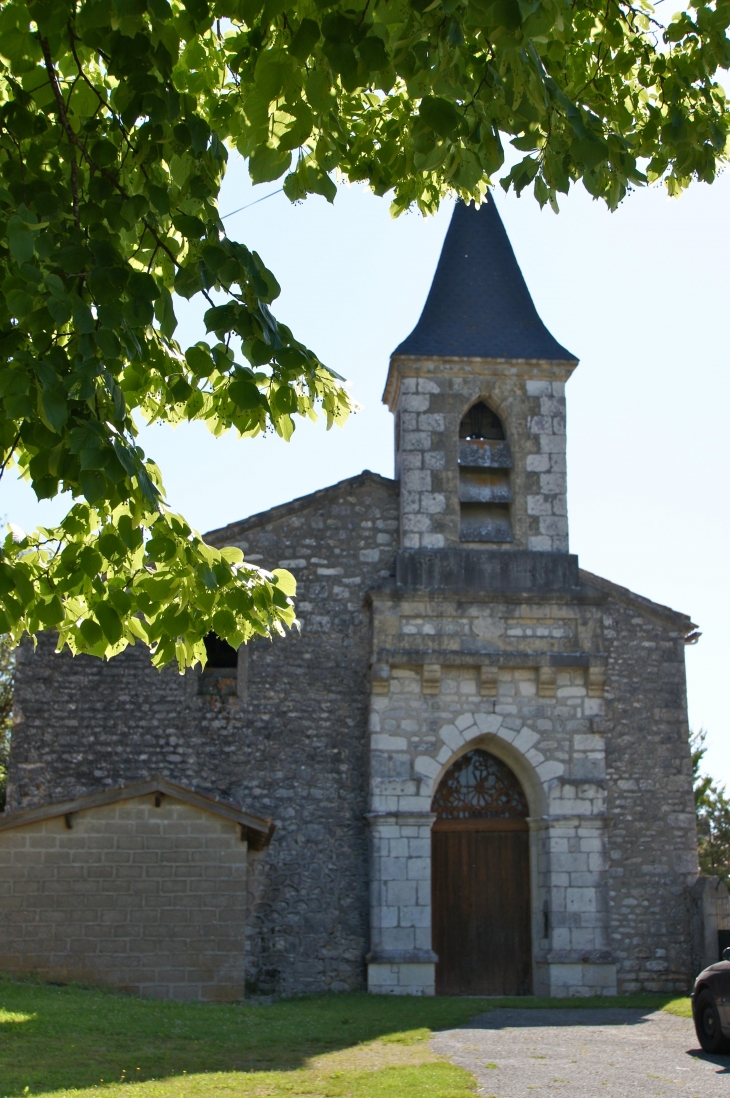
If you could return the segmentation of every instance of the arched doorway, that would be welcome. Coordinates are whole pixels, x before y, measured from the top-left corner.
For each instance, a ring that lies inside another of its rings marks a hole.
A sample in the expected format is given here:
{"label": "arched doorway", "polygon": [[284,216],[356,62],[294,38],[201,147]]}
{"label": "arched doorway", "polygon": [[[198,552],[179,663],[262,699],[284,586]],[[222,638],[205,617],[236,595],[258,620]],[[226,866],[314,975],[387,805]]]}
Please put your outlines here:
{"label": "arched doorway", "polygon": [[520,782],[504,762],[479,748],[459,758],[442,778],[431,805],[436,817],[432,833],[432,886],[433,948],[439,958],[436,968],[436,993],[444,995],[522,995],[531,993],[531,958],[528,807]]}

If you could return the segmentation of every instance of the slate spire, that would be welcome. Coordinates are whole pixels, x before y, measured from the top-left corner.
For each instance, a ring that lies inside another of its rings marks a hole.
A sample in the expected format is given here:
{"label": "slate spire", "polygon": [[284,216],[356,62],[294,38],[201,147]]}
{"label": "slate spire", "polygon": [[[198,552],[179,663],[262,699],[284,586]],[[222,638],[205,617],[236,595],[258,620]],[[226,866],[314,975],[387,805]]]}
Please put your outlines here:
{"label": "slate spire", "polygon": [[452,357],[474,357],[575,361],[575,357],[555,340],[538,315],[493,199],[490,194],[479,209],[460,201],[456,204],[425,306],[415,329],[392,354],[399,355]]}

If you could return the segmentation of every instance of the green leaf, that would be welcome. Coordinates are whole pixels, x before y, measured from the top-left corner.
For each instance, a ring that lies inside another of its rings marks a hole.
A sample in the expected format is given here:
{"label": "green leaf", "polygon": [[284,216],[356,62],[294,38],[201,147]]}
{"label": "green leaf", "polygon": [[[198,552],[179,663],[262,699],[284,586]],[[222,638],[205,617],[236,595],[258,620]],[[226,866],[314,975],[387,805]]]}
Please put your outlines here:
{"label": "green leaf", "polygon": [[46,602],[39,603],[38,612],[41,622],[45,628],[49,628],[61,624],[64,620],[65,614],[62,602],[58,596],[55,596]]}
{"label": "green leaf", "polygon": [[78,556],[78,567],[86,576],[95,577],[101,569],[103,561],[100,553],[92,545],[86,545],[81,551]]}
{"label": "green leaf", "polygon": [[87,645],[91,648],[93,648],[100,644],[103,638],[102,628],[91,618],[86,618],[79,627],[79,631]]}
{"label": "green leaf", "polygon": [[117,612],[111,604],[107,602],[94,604],[93,611],[100,625],[105,638],[111,644],[115,644],[121,639],[123,632],[122,622]]}
{"label": "green leaf", "polygon": [[27,316],[33,311],[34,305],[33,298],[25,292],[17,289],[12,289],[7,293],[6,300],[8,311],[11,316],[16,318],[21,319]]}
{"label": "green leaf", "polygon": [[90,155],[95,164],[102,168],[106,168],[114,164],[118,156],[118,149],[116,145],[107,139],[103,138],[94,143],[90,150]]}
{"label": "green leaf", "polygon": [[315,45],[320,37],[320,30],[319,26],[315,21],[308,18],[304,18],[292,40],[290,47],[290,51],[299,61],[305,61],[312,53]]}
{"label": "green leaf", "polygon": [[419,113],[424,122],[441,137],[447,138],[460,126],[461,116],[453,104],[440,97],[429,96],[422,99],[419,109]]}
{"label": "green leaf", "polygon": [[179,214],[173,217],[173,223],[178,230],[186,237],[190,239],[197,240],[205,235],[206,229],[205,223],[199,218],[183,214]]}
{"label": "green leaf", "polygon": [[571,146],[571,152],[576,161],[584,165],[586,169],[592,170],[608,158],[608,150],[604,143],[590,134],[583,139],[573,142]]}
{"label": "green leaf", "polygon": [[294,576],[288,570],[282,569],[274,569],[272,573],[276,580],[277,585],[282,592],[287,596],[292,598],[296,596],[296,589],[297,585]]}
{"label": "green leaf", "polygon": [[381,70],[387,68],[390,62],[382,39],[376,36],[366,36],[358,47],[358,53],[360,58],[365,64],[368,70],[372,72]]}
{"label": "green leaf", "polygon": [[178,269],[175,278],[175,292],[184,298],[189,299],[198,292],[203,289],[203,282],[198,263],[190,263]]}
{"label": "green leaf", "polygon": [[173,306],[172,298],[168,290],[164,290],[158,298],[155,304],[155,315],[160,324],[160,330],[164,336],[171,338],[177,326],[177,321]]}
{"label": "green leaf", "polygon": [[[193,373],[196,377],[205,378],[209,377],[215,369],[215,365],[210,354],[209,348],[204,344],[199,343],[187,349],[185,353],[185,357],[188,365]],[[216,330],[214,328],[206,330]]]}
{"label": "green leaf", "polygon": [[93,470],[81,470],[79,477],[80,484],[84,496],[89,503],[95,503],[103,499],[107,490],[107,485],[105,476],[101,471]]}
{"label": "green leaf", "polygon": [[7,239],[10,250],[17,263],[21,264],[32,259],[34,254],[33,234],[29,226],[19,216],[13,215],[8,222]]}
{"label": "green leaf", "polygon": [[221,609],[214,614],[212,621],[213,629],[218,636],[225,638],[237,632],[237,623],[234,615],[229,609]]}
{"label": "green leaf", "polygon": [[60,384],[56,384],[43,389],[41,395],[41,402],[45,419],[55,432],[61,432],[68,419],[68,406],[64,389]]}
{"label": "green leaf", "polygon": [[276,180],[287,171],[291,163],[292,155],[290,151],[282,151],[267,145],[257,149],[249,159],[249,174],[254,184],[258,183]]}
{"label": "green leaf", "polygon": [[266,403],[261,393],[253,381],[242,378],[239,378],[231,383],[228,390],[231,398],[234,402],[237,408],[241,410],[252,410],[264,407]]}
{"label": "green leaf", "polygon": [[203,118],[198,115],[192,115],[186,119],[187,126],[190,133],[193,149],[196,155],[201,155],[207,147],[211,132],[209,125]]}
{"label": "green leaf", "polygon": [[155,562],[163,562],[171,559],[175,554],[176,550],[176,546],[174,541],[168,538],[162,537],[153,537],[146,545],[146,551],[148,556]]}
{"label": "green leaf", "polygon": [[73,307],[72,313],[74,326],[79,333],[84,334],[89,334],[94,330],[95,322],[89,306],[83,302],[76,302]]}
{"label": "green leaf", "polygon": [[69,303],[52,297],[46,302],[46,306],[52,317],[60,327],[65,324],[71,319],[72,312],[71,307]]}

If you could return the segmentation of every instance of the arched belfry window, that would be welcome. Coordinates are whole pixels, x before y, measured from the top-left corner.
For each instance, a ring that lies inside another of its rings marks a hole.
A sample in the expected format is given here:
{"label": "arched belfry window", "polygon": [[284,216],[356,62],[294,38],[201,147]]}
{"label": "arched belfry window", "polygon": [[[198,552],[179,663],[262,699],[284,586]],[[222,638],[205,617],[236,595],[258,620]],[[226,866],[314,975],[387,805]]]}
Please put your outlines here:
{"label": "arched belfry window", "polygon": [[471,406],[461,421],[459,434],[460,506],[460,540],[470,542],[511,542],[513,538],[509,506],[513,499],[510,481],[511,455],[500,418],[483,400]]}

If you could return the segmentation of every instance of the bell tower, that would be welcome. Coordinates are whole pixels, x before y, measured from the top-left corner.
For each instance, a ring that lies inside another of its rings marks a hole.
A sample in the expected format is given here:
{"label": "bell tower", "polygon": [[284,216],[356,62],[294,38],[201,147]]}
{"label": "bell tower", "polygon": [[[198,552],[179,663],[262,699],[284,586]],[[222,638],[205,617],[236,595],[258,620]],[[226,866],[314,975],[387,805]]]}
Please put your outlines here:
{"label": "bell tower", "polygon": [[393,353],[383,400],[395,414],[396,477],[401,486],[401,549],[531,550],[535,552],[568,553],[565,434],[565,385],[578,360],[552,337],[538,315],[493,200],[489,196],[479,209],[457,202],[423,313],[413,332]]}

